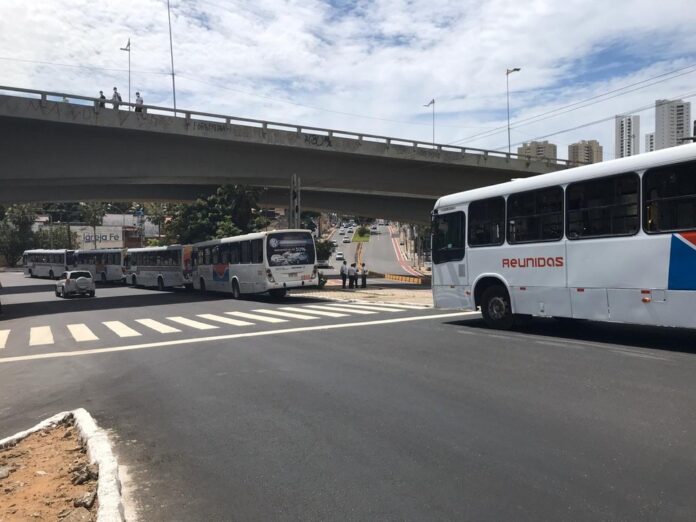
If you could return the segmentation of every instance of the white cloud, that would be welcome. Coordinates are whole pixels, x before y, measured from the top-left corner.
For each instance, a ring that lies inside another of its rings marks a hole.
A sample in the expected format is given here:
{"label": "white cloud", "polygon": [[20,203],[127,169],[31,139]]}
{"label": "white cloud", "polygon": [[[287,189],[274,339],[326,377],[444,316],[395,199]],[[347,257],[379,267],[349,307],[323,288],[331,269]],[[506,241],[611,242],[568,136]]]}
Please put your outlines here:
{"label": "white cloud", "polygon": [[[178,107],[430,141],[430,112],[422,106],[434,96],[437,100],[437,141],[450,142],[505,124],[505,68],[519,65],[523,71],[510,77],[513,121],[696,62],[696,11],[684,0],[618,0],[607,2],[534,0],[524,3],[502,0],[384,0],[380,1],[258,0],[171,0]],[[95,3],[84,0],[3,0],[0,4],[0,58],[96,67],[91,69],[2,60],[2,84],[91,95],[116,85],[127,94],[127,54],[118,49],[132,38],[132,91],[141,90],[147,103],[171,105],[171,81],[166,1],[152,0]],[[653,103],[655,99],[696,91],[695,73],[512,131],[512,142],[540,136]],[[613,152],[613,123],[607,122],[549,138],[559,145],[559,155],[565,156],[567,144],[577,139],[599,138],[609,158]],[[484,148],[506,145],[505,130],[490,137],[461,144]],[[652,111],[641,112],[643,133],[652,130]]]}

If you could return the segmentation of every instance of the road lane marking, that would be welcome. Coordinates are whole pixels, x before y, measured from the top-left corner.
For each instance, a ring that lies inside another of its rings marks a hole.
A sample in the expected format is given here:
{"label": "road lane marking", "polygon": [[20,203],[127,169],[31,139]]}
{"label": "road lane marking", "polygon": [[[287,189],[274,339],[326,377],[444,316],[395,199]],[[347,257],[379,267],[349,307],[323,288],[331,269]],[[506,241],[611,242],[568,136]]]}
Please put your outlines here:
{"label": "road lane marking", "polygon": [[213,314],[198,314],[197,317],[226,324],[237,326],[247,326],[255,324],[248,321],[244,321],[235,319]]}
{"label": "road lane marking", "polygon": [[99,339],[85,324],[81,323],[79,324],[68,324],[67,327],[73,337],[75,341],[79,342],[92,341]]}
{"label": "road lane marking", "polygon": [[41,327],[32,327],[30,331],[30,346],[34,346],[52,344],[54,343],[54,338],[50,326],[43,326]]}
{"label": "road lane marking", "polygon": [[11,330],[0,330],[0,349],[4,349]]}
{"label": "road lane marking", "polygon": [[200,322],[183,317],[179,316],[174,316],[172,317],[167,317],[168,320],[194,328],[200,330],[204,330],[217,329],[218,326]]}
{"label": "road lane marking", "polygon": [[340,307],[341,306],[346,307],[353,309],[358,309],[375,311],[379,312],[383,311],[390,312],[402,312],[406,310],[398,308],[391,307],[387,305],[373,304],[368,305],[364,304],[341,303]]}
{"label": "road lane marking", "polygon": [[299,308],[301,307],[283,307],[280,309],[292,312],[309,313],[316,315],[335,318],[343,317],[347,317],[349,315],[344,313],[324,311],[314,310],[309,310],[305,307]]}
{"label": "road lane marking", "polygon": [[254,309],[253,312],[273,315],[285,318],[297,319],[302,320],[309,320],[316,319],[319,317],[304,314],[300,314],[281,311],[268,309]]}
{"label": "road lane marking", "polygon": [[[379,320],[343,323],[280,329],[278,330],[249,332],[198,338],[182,339],[113,347],[38,354],[10,357],[0,357],[0,364],[43,359],[50,359],[119,352],[140,350],[163,347],[170,347],[182,345],[216,341],[288,334],[349,328],[359,328],[370,326],[411,322],[459,317],[469,315],[477,312],[458,312],[442,314],[431,314],[423,316],[407,317]],[[227,348],[231,345],[226,345],[222,348]]]}
{"label": "road lane marking", "polygon": [[108,328],[121,337],[131,337],[140,336],[141,334],[120,321],[107,321],[102,323]]}
{"label": "road lane marking", "polygon": [[365,304],[373,306],[382,306],[382,305],[390,307],[407,309],[408,310],[425,310],[432,309],[432,307],[425,305],[403,304],[397,304],[385,302],[386,303],[377,303],[371,302],[373,303],[354,303],[357,304]]}
{"label": "road lane marking", "polygon": [[136,321],[144,326],[156,331],[160,333],[176,333],[181,332],[181,330],[171,326],[152,319],[147,318],[145,319],[136,319]]}
{"label": "road lane marking", "polygon": [[225,312],[226,315],[230,315],[240,317],[247,319],[261,321],[271,323],[278,323],[287,322],[287,319],[282,319],[275,317],[262,316],[262,315],[236,311],[234,312]]}
{"label": "road lane marking", "polygon": [[344,312],[361,315],[375,314],[378,312],[372,311],[363,310],[347,308],[342,306],[336,305],[307,305],[308,308],[323,310],[333,311]]}

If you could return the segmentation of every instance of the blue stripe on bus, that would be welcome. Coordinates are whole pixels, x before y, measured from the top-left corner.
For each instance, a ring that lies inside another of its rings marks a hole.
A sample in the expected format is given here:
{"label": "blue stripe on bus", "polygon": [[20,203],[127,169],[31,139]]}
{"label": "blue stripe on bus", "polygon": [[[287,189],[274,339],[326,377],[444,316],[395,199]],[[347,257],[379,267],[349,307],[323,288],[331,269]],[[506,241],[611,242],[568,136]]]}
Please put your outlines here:
{"label": "blue stripe on bus", "polygon": [[696,290],[696,248],[688,242],[677,235],[673,235],[671,241],[669,271],[668,290]]}

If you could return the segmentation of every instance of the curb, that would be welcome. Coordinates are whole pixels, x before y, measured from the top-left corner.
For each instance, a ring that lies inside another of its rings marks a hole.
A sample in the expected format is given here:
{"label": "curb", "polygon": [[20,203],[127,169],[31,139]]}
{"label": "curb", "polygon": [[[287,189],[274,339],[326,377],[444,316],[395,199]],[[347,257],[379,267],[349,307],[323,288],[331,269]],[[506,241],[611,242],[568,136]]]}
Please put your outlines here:
{"label": "curb", "polygon": [[61,412],[41,422],[29,429],[0,440],[0,449],[5,449],[13,446],[31,434],[56,425],[72,417],[78,430],[80,438],[86,446],[90,464],[97,464],[99,469],[99,475],[97,487],[98,509],[97,514],[97,522],[125,522],[124,508],[121,497],[121,483],[119,479],[117,461],[113,454],[108,436],[105,431],[98,427],[91,415],[83,407],[72,411]]}
{"label": "curb", "polygon": [[426,285],[430,283],[430,278],[425,276],[420,277],[414,276],[407,276],[395,274],[385,274],[384,278],[388,280],[392,280],[396,281],[416,284],[421,285]]}
{"label": "curb", "polygon": [[[320,296],[320,298],[329,301],[334,301],[340,303],[342,302],[367,305],[372,304],[378,304],[387,305],[391,304],[396,305],[400,304],[410,306],[416,306],[430,309],[434,309],[434,305],[429,304],[409,302],[377,301],[366,301],[364,297],[362,299],[357,297],[345,299],[334,297],[328,297]],[[323,290],[317,290],[311,293],[309,292],[298,294],[293,294],[297,296],[310,295],[314,293],[326,292]],[[329,293],[332,290],[328,290]]]}

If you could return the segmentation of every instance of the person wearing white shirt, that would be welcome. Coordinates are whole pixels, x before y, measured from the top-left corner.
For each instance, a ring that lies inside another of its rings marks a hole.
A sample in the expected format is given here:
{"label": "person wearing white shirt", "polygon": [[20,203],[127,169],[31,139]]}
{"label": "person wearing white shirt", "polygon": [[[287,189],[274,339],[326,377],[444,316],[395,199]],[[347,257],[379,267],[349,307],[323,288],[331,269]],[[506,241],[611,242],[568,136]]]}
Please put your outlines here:
{"label": "person wearing white shirt", "polygon": [[119,106],[119,102],[121,102],[122,101],[121,96],[117,91],[117,87],[114,87],[113,90],[112,100],[113,108],[114,110],[118,110]]}
{"label": "person wearing white shirt", "polygon": [[348,271],[348,268],[345,260],[344,259],[343,263],[340,268],[340,274],[342,281],[342,288],[345,289],[346,287],[346,283]]}
{"label": "person wearing white shirt", "polygon": [[139,92],[136,92],[136,102],[135,112],[143,112],[143,99],[140,94]]}
{"label": "person wearing white shirt", "polygon": [[348,288],[353,289],[356,285],[356,277],[357,273],[356,268],[356,264],[352,263],[348,269],[348,276],[349,284]]}

